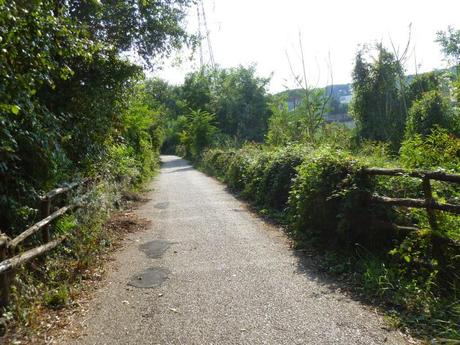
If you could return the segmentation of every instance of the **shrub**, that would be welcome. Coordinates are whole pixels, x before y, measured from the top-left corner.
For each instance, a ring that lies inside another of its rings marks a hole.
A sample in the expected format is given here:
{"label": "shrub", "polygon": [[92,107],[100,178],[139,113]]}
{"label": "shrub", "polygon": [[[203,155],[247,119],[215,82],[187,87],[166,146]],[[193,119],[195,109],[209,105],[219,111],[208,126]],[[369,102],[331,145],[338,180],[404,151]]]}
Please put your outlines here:
{"label": "shrub", "polygon": [[215,176],[220,179],[223,180],[226,174],[229,165],[235,153],[235,150],[225,150],[217,148],[213,148],[205,151],[202,156],[199,167],[209,174]]}
{"label": "shrub", "polygon": [[272,208],[281,211],[285,208],[289,193],[292,181],[297,172],[296,168],[302,161],[305,154],[308,150],[302,146],[290,146],[283,148],[265,148],[255,145],[246,145],[243,149],[239,150],[229,149],[211,149],[206,151],[203,155],[200,165],[207,173],[216,176],[225,181],[236,191],[241,191],[244,197],[262,207]]}
{"label": "shrub", "polygon": [[193,160],[197,160],[202,152],[212,144],[214,136],[218,131],[217,127],[213,123],[215,120],[215,115],[211,114],[205,111],[197,110],[191,112],[187,117],[187,123],[185,128],[180,135],[180,143],[185,147],[185,157]]}
{"label": "shrub", "polygon": [[261,193],[262,186],[261,186],[265,170],[270,163],[272,156],[272,152],[262,149],[257,152],[251,152],[252,155],[246,161],[247,166],[245,167],[244,180],[244,185],[243,189],[242,194],[245,198],[252,201],[256,201],[257,195]]}
{"label": "shrub", "polygon": [[417,134],[424,136],[426,136],[430,134],[435,126],[440,126],[444,128],[449,128],[452,121],[451,118],[449,101],[444,97],[443,97],[439,91],[433,90],[434,91],[425,92],[418,100],[414,101],[408,113],[405,132],[405,137],[410,138]]}
{"label": "shrub", "polygon": [[248,176],[252,161],[256,158],[257,152],[260,149],[255,145],[247,145],[241,149],[236,151],[229,163],[224,179],[231,189],[235,191],[242,191],[245,187],[248,181]]}
{"label": "shrub", "polygon": [[446,129],[436,127],[425,137],[419,134],[413,136],[404,141],[400,150],[400,161],[405,167],[412,168],[422,168],[433,169],[442,168],[455,171],[460,171],[460,139],[456,136],[452,134]]}
{"label": "shrub", "polygon": [[62,286],[58,288],[57,289],[46,292],[44,296],[44,301],[47,306],[52,309],[59,309],[65,307],[68,303],[70,298],[69,293],[69,292],[66,286]]}
{"label": "shrub", "polygon": [[266,164],[259,182],[259,187],[255,196],[256,202],[262,206],[275,209],[280,211],[285,209],[291,187],[292,181],[297,174],[296,168],[301,164],[306,153],[306,148],[299,146],[287,146],[287,147],[273,151],[269,160]]}
{"label": "shrub", "polygon": [[349,247],[358,243],[370,248],[381,248],[390,244],[395,235],[392,231],[381,225],[389,222],[394,213],[378,205],[369,204],[369,196],[377,187],[376,180],[360,173],[363,163],[357,158],[346,151],[334,150],[325,147],[309,155],[298,168],[298,174],[294,181],[289,196],[288,207],[291,229],[297,237],[322,245],[337,249]]}

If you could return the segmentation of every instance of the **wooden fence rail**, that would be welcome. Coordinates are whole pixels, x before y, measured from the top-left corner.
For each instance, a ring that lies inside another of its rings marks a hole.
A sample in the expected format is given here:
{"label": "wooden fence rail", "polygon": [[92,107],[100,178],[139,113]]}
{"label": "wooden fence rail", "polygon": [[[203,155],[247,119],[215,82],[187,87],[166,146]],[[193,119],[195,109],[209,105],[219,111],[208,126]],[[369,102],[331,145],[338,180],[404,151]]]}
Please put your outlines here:
{"label": "wooden fence rail", "polygon": [[390,169],[386,168],[365,168],[361,171],[368,175],[374,175],[397,176],[407,176],[419,178],[427,178],[433,180],[443,181],[447,182],[460,183],[460,175],[456,174],[452,174],[446,173],[442,171],[424,171],[418,170],[412,171],[399,168]]}
{"label": "wooden fence rail", "polygon": [[450,174],[443,171],[413,171],[397,168],[393,169],[381,168],[365,168],[361,170],[363,174],[374,176],[407,176],[422,179],[421,188],[424,194],[424,199],[402,198],[393,198],[376,194],[371,195],[371,202],[386,204],[386,205],[399,206],[415,208],[422,208],[426,209],[430,226],[433,230],[437,230],[437,224],[435,210],[445,211],[451,213],[460,214],[460,205],[448,203],[438,203],[433,197],[431,182],[429,181],[434,180],[459,184],[460,182],[460,175],[456,174]]}
{"label": "wooden fence rail", "polygon": [[[10,281],[14,274],[14,269],[35,258],[46,253],[64,241],[67,236],[62,236],[52,240],[50,239],[49,224],[66,213],[82,206],[77,204],[71,204],[62,207],[50,214],[53,200],[58,196],[67,194],[72,190],[87,183],[91,179],[84,179],[52,190],[40,198],[40,215],[43,219],[28,228],[13,239],[8,238],[6,235],[0,232],[0,306],[4,306],[8,305],[10,298],[9,289],[10,291]],[[42,244],[28,250],[17,255],[17,247],[29,237],[41,231],[42,235]]]}

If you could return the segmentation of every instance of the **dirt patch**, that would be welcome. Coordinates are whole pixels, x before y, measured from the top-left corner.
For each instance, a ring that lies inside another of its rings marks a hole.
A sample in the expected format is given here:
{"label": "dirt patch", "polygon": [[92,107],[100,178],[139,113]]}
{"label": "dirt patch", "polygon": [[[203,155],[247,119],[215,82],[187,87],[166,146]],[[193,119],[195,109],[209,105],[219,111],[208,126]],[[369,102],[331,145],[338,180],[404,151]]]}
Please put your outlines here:
{"label": "dirt patch", "polygon": [[122,194],[122,201],[125,202],[146,202],[149,200],[145,198],[140,194],[128,191],[123,191]]}
{"label": "dirt patch", "polygon": [[134,209],[131,209],[118,212],[112,215],[112,217],[108,220],[104,226],[105,229],[115,236],[118,240],[122,237],[127,234],[146,229],[151,222],[145,219],[141,218],[134,213]]}

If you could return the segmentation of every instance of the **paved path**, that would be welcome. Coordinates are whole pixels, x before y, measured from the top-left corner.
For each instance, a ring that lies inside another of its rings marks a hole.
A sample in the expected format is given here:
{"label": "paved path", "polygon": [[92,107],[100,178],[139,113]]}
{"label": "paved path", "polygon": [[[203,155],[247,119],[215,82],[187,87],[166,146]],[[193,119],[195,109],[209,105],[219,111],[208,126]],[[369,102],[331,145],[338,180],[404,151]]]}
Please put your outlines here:
{"label": "paved path", "polygon": [[173,156],[163,156],[161,174],[155,179],[150,201],[137,211],[139,215],[153,221],[148,231],[131,235],[127,246],[116,255],[115,263],[109,273],[107,285],[97,292],[90,310],[81,322],[84,328],[82,337],[75,340],[62,340],[63,344],[289,344],[406,344],[405,340],[397,333],[386,329],[381,316],[339,292],[325,280],[308,269],[289,247],[286,237],[272,226],[266,224],[245,209],[245,205],[226,191],[223,185],[195,170],[185,161]]}

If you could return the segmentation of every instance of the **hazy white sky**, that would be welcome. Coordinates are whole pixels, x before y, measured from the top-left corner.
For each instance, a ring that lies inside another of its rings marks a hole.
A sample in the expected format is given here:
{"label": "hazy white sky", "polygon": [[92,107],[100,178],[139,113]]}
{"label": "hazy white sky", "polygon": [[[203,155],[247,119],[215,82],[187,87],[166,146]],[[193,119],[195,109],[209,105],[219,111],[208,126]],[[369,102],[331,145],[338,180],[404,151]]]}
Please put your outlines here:
{"label": "hazy white sky", "polygon": [[[296,73],[301,73],[298,37],[302,32],[304,52],[306,56],[309,82],[313,85],[324,85],[328,83],[327,57],[330,53],[334,84],[350,82],[354,57],[359,44],[381,41],[391,49],[390,36],[395,45],[403,49],[407,41],[409,24],[412,23],[411,51],[415,51],[407,63],[408,74],[415,70],[415,56],[420,72],[445,66],[438,44],[434,42],[437,31],[446,29],[449,24],[460,29],[460,0],[387,0],[383,1],[369,0],[282,0],[204,0],[207,19],[215,62],[223,67],[231,67],[256,63],[258,74],[262,76],[272,75],[270,91],[275,92],[296,86],[293,79],[286,56],[287,51]],[[173,83],[180,83],[187,72],[195,70],[199,67],[199,54],[194,59],[179,66],[173,66],[171,61],[167,62],[159,75]],[[191,9],[188,19],[188,27],[191,32],[197,32],[197,7]],[[203,41],[205,60],[209,60],[206,41]],[[185,58],[187,52],[182,52],[181,56]]]}

